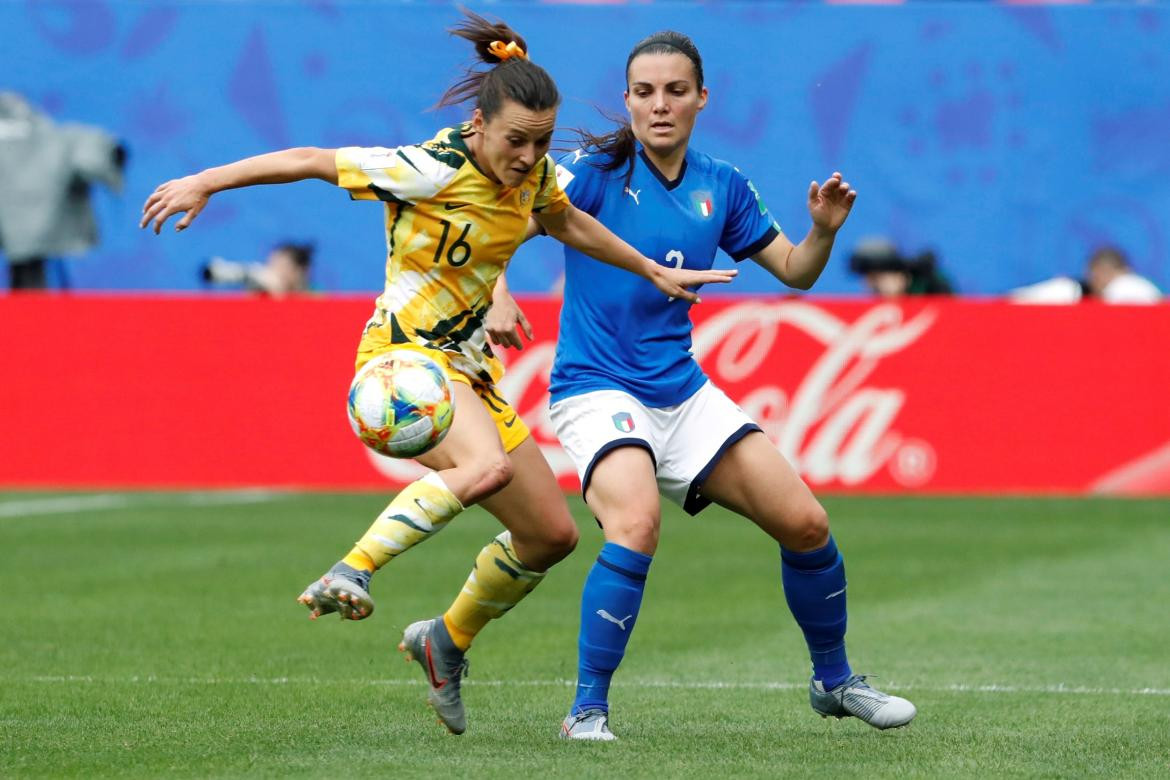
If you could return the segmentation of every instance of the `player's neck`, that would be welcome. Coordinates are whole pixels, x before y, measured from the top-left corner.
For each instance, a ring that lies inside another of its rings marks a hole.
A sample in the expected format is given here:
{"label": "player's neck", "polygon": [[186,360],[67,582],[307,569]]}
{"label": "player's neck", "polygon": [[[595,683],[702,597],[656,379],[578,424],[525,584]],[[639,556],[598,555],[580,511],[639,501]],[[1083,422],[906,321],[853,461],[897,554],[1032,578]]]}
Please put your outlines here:
{"label": "player's neck", "polygon": [[502,184],[499,180],[484,163],[482,151],[481,134],[474,132],[464,138],[464,142],[475,166],[483,175],[495,184]]}
{"label": "player's neck", "polygon": [[675,181],[679,177],[685,160],[687,148],[684,144],[664,154],[656,151],[647,146],[643,145],[643,150],[647,158],[667,181]]}

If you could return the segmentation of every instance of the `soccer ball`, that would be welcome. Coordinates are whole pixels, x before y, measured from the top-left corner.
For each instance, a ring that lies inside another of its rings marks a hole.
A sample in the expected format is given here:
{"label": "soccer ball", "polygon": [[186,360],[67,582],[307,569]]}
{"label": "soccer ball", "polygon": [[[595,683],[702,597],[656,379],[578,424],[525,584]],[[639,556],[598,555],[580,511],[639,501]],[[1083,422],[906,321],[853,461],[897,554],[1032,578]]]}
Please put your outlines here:
{"label": "soccer ball", "polygon": [[347,409],[351,427],[362,442],[379,453],[397,458],[413,458],[430,450],[444,438],[451,425],[454,415],[454,394],[443,369],[433,360],[418,351],[398,349],[378,356],[367,363],[358,371],[349,389]]}

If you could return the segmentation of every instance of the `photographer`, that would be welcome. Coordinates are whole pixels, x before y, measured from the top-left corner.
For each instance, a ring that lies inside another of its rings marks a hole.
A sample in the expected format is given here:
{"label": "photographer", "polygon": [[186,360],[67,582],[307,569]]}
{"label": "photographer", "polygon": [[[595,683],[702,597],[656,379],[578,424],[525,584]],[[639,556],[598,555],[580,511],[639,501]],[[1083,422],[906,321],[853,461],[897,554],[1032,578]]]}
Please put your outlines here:
{"label": "photographer", "polygon": [[314,249],[313,244],[299,244],[287,242],[278,245],[271,250],[264,263],[242,263],[214,256],[201,269],[201,276],[205,284],[220,286],[242,287],[247,290],[276,298],[310,291],[309,275]]}
{"label": "photographer", "polygon": [[884,297],[898,297],[904,295],[940,295],[953,294],[954,290],[951,284],[938,268],[936,257],[932,252],[926,251],[912,257],[902,256],[892,242],[883,238],[868,238],[858,243],[850,258],[850,270],[863,277],[867,286],[872,293]]}

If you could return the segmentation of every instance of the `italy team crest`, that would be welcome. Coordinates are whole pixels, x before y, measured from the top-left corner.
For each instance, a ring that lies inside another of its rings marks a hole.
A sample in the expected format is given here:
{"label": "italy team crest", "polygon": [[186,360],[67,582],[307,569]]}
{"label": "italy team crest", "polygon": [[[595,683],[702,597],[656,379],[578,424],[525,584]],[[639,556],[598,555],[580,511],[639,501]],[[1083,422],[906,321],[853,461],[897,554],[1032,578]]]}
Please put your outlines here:
{"label": "italy team crest", "polygon": [[714,210],[714,206],[712,194],[707,191],[696,191],[691,194],[692,203],[699,215],[705,218],[711,217]]}
{"label": "italy team crest", "polygon": [[623,433],[628,433],[634,431],[634,422],[630,414],[626,412],[620,412],[613,415],[612,418],[616,428]]}

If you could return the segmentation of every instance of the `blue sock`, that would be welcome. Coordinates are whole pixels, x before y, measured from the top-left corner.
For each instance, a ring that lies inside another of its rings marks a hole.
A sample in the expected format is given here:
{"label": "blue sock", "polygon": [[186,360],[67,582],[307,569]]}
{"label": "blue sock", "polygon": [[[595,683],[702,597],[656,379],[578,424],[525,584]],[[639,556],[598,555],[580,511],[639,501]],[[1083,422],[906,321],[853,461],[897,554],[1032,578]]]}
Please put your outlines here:
{"label": "blue sock", "polygon": [[806,640],[812,661],[814,678],[821,681],[826,690],[836,687],[853,674],[847,659],[844,639],[847,621],[846,596],[846,580],[843,560],[831,535],[826,546],[808,553],[798,553],[781,547],[783,588],[788,605]]}
{"label": "blue sock", "polygon": [[571,714],[576,715],[588,709],[602,709],[608,712],[608,692],[611,679],[622,659],[641,604],[646,578],[652,557],[607,541],[587,578],[582,595],[577,688]]}

